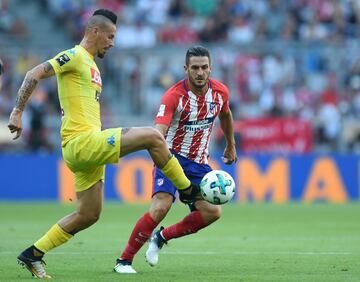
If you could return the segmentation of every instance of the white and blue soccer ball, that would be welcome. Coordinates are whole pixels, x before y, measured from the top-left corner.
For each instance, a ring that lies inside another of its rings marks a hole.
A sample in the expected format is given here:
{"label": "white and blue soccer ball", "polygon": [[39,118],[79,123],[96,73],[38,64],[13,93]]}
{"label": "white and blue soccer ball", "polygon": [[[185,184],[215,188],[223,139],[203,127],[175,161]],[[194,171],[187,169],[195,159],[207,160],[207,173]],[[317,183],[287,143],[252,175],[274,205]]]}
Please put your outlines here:
{"label": "white and blue soccer ball", "polygon": [[200,186],[200,190],[203,198],[207,201],[213,204],[217,205],[221,205],[226,203],[232,199],[235,193],[235,183],[231,175],[225,171],[221,170],[214,170],[207,173],[202,179]]}

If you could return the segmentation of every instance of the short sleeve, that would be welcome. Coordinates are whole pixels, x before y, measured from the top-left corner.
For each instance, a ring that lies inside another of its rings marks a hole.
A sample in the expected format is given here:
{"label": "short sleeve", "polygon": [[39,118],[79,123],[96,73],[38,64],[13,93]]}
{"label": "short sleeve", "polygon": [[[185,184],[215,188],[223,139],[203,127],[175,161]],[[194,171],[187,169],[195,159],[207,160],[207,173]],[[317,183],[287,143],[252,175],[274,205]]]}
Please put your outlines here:
{"label": "short sleeve", "polygon": [[75,68],[76,68],[76,58],[73,51],[72,53],[71,51],[72,49],[58,53],[54,58],[53,58],[47,61],[52,65],[52,66],[56,74],[63,73],[71,70]]}
{"label": "short sleeve", "polygon": [[229,104],[229,92],[228,88],[224,85],[221,86],[223,86],[222,89],[221,94],[223,101],[223,105],[221,109],[221,112],[225,112],[229,111],[230,107]]}
{"label": "short sleeve", "polygon": [[158,124],[164,124],[168,126],[170,126],[171,121],[174,113],[177,107],[178,98],[177,97],[176,93],[170,89],[166,92],[162,98],[158,113],[155,119],[155,123]]}

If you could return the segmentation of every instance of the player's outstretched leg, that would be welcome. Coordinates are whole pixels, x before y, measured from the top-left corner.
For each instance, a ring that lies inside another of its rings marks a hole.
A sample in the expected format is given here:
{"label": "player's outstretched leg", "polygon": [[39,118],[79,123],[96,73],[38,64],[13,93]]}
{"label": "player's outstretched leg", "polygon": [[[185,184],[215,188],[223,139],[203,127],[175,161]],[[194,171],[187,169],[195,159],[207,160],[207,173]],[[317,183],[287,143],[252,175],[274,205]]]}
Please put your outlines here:
{"label": "player's outstretched leg", "polygon": [[146,259],[150,266],[155,266],[158,262],[159,253],[162,248],[164,244],[167,244],[167,241],[162,237],[161,232],[164,228],[165,227],[162,227],[158,230],[154,231],[150,239],[149,245],[145,255]]}
{"label": "player's outstretched leg", "polygon": [[32,276],[34,276],[41,279],[48,279],[52,277],[48,275],[47,275],[44,267],[45,263],[42,258],[43,258],[43,255],[36,256],[35,257],[34,252],[38,252],[38,255],[42,253],[33,246],[32,246],[22,252],[17,258],[18,262],[21,266],[25,267],[31,272]]}

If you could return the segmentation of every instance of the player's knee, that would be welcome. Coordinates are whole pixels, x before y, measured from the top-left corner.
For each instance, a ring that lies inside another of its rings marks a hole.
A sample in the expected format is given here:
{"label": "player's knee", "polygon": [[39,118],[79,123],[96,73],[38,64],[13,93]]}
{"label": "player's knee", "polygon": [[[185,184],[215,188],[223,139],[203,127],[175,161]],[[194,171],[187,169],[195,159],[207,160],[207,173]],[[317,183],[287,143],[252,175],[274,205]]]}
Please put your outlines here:
{"label": "player's knee", "polygon": [[169,210],[169,207],[166,205],[158,205],[152,209],[150,213],[152,217],[155,221],[159,222],[165,217]]}
{"label": "player's knee", "polygon": [[83,225],[87,226],[87,227],[92,225],[98,221],[100,217],[100,212],[93,212],[89,213],[81,215],[82,220],[83,224]]}
{"label": "player's knee", "polygon": [[160,192],[155,194],[152,200],[151,206],[150,207],[149,212],[154,221],[155,221],[159,223],[167,214],[171,207],[173,198],[170,194]]}
{"label": "player's knee", "polygon": [[90,215],[89,220],[92,224],[96,223],[100,218],[100,213],[94,213]]}
{"label": "player's knee", "polygon": [[153,147],[160,147],[167,143],[166,142],[163,136],[157,129],[151,128],[149,130],[149,138],[150,142],[149,142],[152,146]]}

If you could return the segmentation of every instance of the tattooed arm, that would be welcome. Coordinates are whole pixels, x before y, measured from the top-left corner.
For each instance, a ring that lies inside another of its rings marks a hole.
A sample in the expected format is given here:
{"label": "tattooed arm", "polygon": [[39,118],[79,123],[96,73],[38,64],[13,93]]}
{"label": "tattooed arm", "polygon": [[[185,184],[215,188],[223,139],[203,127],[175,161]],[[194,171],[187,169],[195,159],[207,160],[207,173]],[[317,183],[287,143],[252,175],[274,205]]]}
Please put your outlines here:
{"label": "tattooed arm", "polygon": [[16,132],[16,136],[12,139],[16,139],[20,137],[22,130],[22,114],[26,104],[29,98],[33,92],[39,80],[55,75],[55,73],[50,63],[49,62],[45,62],[41,64],[28,71],[20,88],[17,96],[15,105],[10,116],[9,121],[8,127],[11,133]]}

